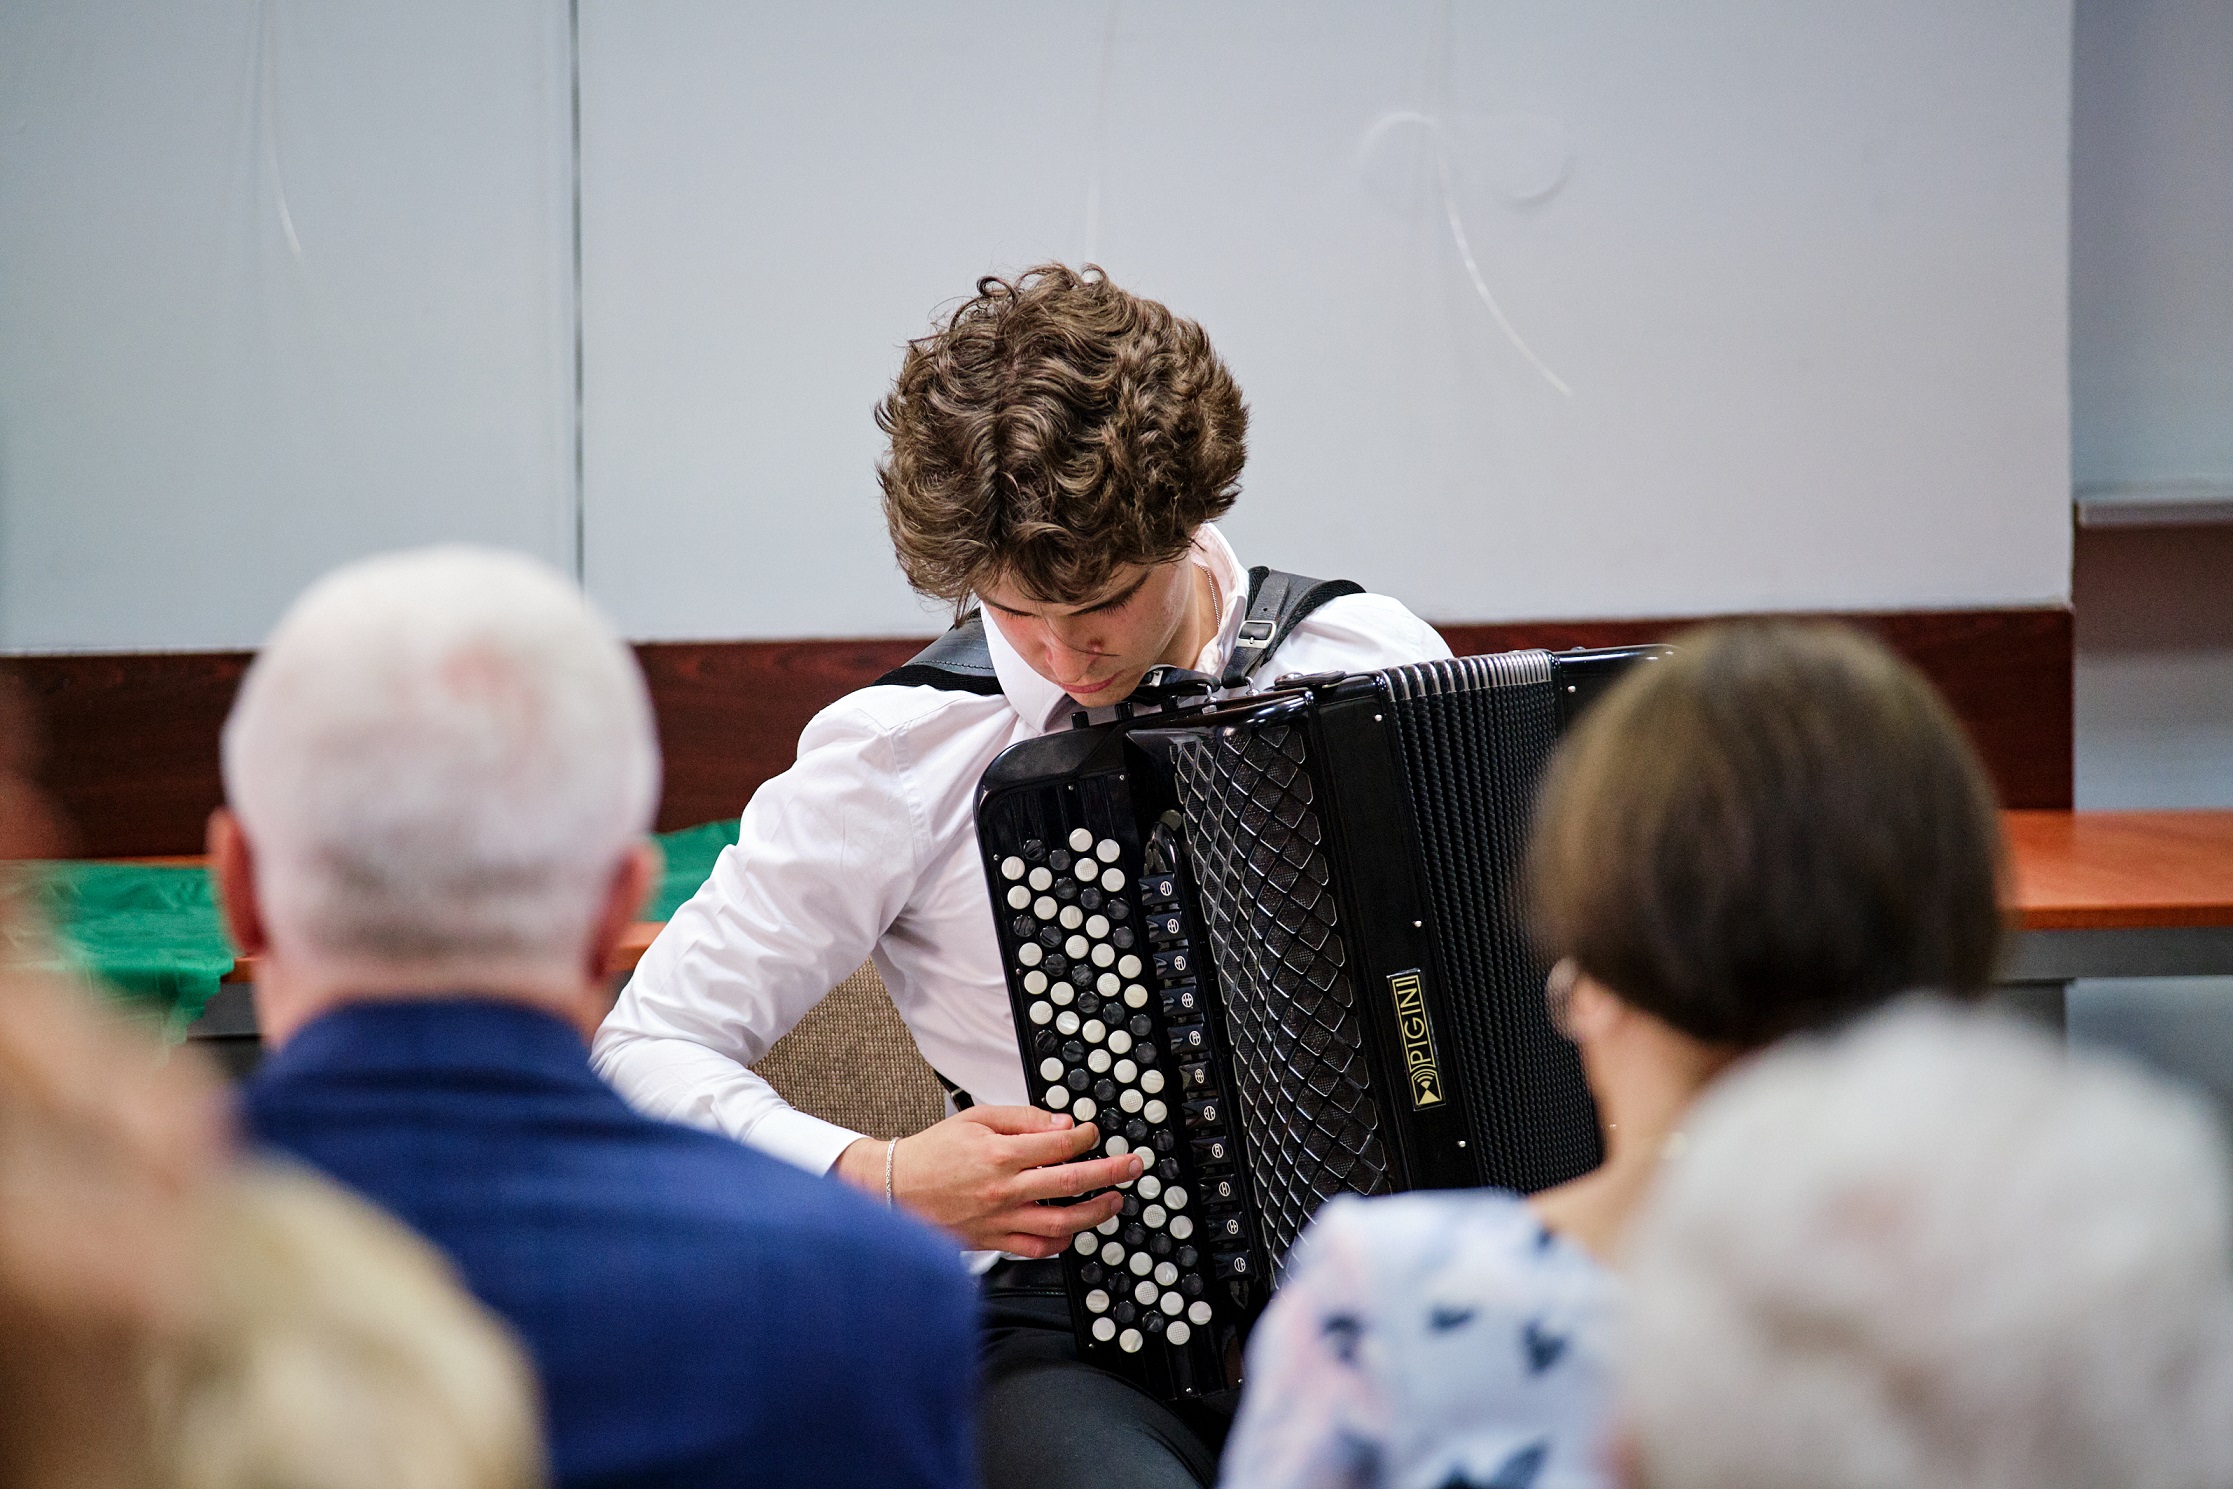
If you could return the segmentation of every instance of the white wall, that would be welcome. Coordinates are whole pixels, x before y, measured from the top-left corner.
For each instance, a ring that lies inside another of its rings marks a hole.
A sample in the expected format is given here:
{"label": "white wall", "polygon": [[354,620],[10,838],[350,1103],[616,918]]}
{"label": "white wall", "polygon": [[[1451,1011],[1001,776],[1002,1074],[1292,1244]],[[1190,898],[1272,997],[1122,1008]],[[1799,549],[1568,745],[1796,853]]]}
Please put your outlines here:
{"label": "white wall", "polygon": [[[588,580],[639,636],[884,633],[932,625],[892,572],[873,502],[871,407],[932,311],[988,269],[1090,256],[1209,326],[1254,402],[1254,452],[1234,535],[1252,558],[1387,586],[1437,618],[2059,602],[2068,592],[2065,324],[2069,0],[1792,7],[1777,0],[1229,3],[736,5],[707,0],[582,0]],[[568,67],[564,0],[416,0],[362,7],[97,0],[0,9],[0,648],[244,645],[312,573],[357,552],[469,536],[573,559]],[[1426,146],[1447,139],[1459,219],[1516,328],[1575,391],[1555,394],[1497,329],[1458,265]]]}
{"label": "white wall", "polygon": [[0,649],[218,647],[254,644],[308,579],[352,555],[445,537],[498,543],[573,562],[570,80],[565,7],[542,0],[386,0],[375,6],[52,0],[0,9]]}
{"label": "white wall", "polygon": [[[712,0],[587,0],[583,8],[589,583],[638,635],[691,636],[910,632],[930,623],[893,574],[874,507],[872,406],[931,312],[988,270],[1086,256],[1208,326],[1252,399],[1254,449],[1232,533],[1250,559],[1366,580],[1441,618],[1684,613],[1772,606],[1903,607],[2062,601],[2068,595],[2067,189],[2070,11],[2066,0],[1984,5],[1591,4],[1125,3],[1110,8],[998,2],[740,8]],[[1497,330],[1459,268],[1418,126],[1374,127],[1407,110],[1448,123],[1461,217],[1492,291],[1574,396],[1553,393]]]}

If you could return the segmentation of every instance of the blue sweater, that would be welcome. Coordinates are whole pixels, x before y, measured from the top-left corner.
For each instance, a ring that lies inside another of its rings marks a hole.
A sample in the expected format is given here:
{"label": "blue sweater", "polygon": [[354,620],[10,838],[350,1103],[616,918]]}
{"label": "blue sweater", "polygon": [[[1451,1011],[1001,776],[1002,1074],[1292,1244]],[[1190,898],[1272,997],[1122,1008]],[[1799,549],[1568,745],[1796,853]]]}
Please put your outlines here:
{"label": "blue sweater", "polygon": [[267,1062],[244,1089],[244,1119],[258,1141],[316,1167],[388,1208],[447,1252],[475,1293],[513,1326],[540,1367],[556,1477],[565,1485],[963,1486],[971,1482],[977,1294],[952,1245],[849,1190],[721,1138],[638,1116],[592,1074],[581,1039],[559,1020],[514,1005],[462,1000],[358,1004],[316,1019]]}

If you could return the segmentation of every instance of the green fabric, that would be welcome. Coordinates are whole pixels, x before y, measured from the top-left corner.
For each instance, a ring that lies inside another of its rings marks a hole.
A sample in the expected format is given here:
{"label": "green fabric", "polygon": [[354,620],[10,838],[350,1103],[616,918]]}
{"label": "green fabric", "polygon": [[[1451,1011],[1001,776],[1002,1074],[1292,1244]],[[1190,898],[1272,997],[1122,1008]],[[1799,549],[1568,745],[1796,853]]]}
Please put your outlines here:
{"label": "green fabric", "polygon": [[[32,866],[41,904],[57,935],[63,969],[92,977],[128,999],[147,1005],[176,1033],[198,1018],[236,958],[223,927],[208,874],[199,867],[168,867],[88,861],[50,861]],[[739,823],[733,818],[658,836],[666,867],[644,918],[665,921],[704,882],[721,850],[737,840]]]}
{"label": "green fabric", "polygon": [[91,976],[126,997],[151,1007],[176,1032],[198,1017],[236,958],[224,931],[208,874],[199,867],[167,867],[83,861],[56,861],[36,866],[39,899],[58,937],[66,969]]}
{"label": "green fabric", "polygon": [[642,918],[663,923],[704,884],[722,850],[738,841],[741,819],[731,818],[661,835],[656,839],[665,855],[666,864],[663,877]]}

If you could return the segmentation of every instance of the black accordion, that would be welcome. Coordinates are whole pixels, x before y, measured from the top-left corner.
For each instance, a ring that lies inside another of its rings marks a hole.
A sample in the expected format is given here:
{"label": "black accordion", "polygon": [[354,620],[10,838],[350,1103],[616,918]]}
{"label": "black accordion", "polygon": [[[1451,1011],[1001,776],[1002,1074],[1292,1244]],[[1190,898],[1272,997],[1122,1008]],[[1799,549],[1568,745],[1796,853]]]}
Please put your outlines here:
{"label": "black accordion", "polygon": [[1239,1386],[1241,1347],[1293,1244],[1321,1202],[1337,1194],[1491,1185],[1531,1192],[1591,1170],[1602,1157],[1598,1122],[1575,1052],[1548,1021],[1543,966],[1526,933],[1517,871],[1541,771],[1563,726],[1621,670],[1656,648],[1559,653],[1520,651],[1357,673],[1283,678],[1269,692],[1213,703],[1195,674],[1150,679],[1156,712],[1120,704],[1115,716],[1012,746],[985,773],[975,814],[1032,1101],[1098,1126],[1106,1154],[1141,1149],[1150,1161],[1116,1218],[1078,1236],[1063,1266],[1082,1357],[1165,1399],[1213,1396]]}

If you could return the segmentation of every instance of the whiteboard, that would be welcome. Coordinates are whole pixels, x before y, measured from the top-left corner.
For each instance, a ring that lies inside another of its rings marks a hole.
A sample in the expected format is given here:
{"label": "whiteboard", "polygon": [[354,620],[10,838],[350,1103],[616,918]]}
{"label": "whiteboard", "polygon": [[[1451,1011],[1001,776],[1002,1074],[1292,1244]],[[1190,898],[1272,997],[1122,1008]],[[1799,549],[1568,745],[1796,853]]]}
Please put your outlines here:
{"label": "whiteboard", "polygon": [[[872,413],[905,344],[981,275],[1051,257],[1102,262],[1116,280],[1203,322],[1251,401],[1251,454],[1230,532],[1245,561],[1358,579],[1445,620],[2057,603],[2069,598],[2068,178],[2071,11],[2067,0],[1835,7],[1721,0],[1487,5],[1142,1],[1058,7],[1012,0],[743,8],[710,0],[582,0],[586,571],[593,593],[644,638],[920,632],[934,619],[897,578],[876,512]],[[1488,299],[1571,394],[1559,393],[1499,325]]]}
{"label": "whiteboard", "polygon": [[259,641],[290,597],[324,569],[368,552],[444,539],[499,543],[572,567],[574,549],[571,83],[566,8],[545,0],[394,0],[372,7],[105,0],[0,8],[0,650],[240,647]]}

